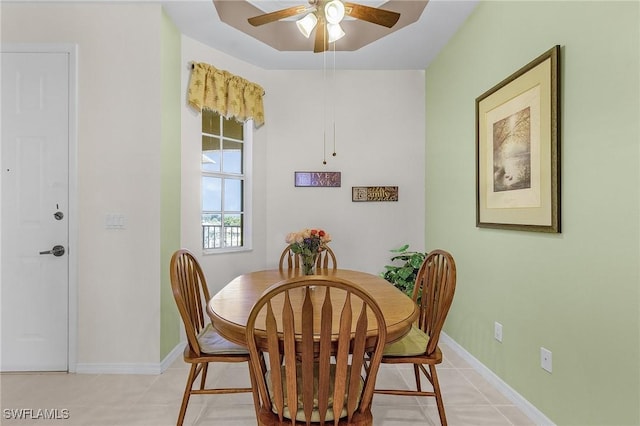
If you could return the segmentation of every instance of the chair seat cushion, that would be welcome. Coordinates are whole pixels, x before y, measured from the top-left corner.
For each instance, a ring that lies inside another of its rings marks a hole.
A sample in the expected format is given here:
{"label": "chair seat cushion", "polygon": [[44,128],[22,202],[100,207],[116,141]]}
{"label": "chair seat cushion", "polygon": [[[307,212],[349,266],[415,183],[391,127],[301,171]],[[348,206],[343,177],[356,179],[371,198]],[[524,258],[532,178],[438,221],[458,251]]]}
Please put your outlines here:
{"label": "chair seat cushion", "polygon": [[383,352],[383,356],[415,356],[425,354],[428,340],[429,342],[429,336],[420,329],[414,325],[409,332],[409,333],[399,340],[385,346]]}
{"label": "chair seat cushion", "polygon": [[[335,364],[331,364],[330,368],[328,409],[326,414],[325,421],[334,421],[333,408],[333,399],[335,376]],[[319,366],[316,362],[314,366],[314,405],[310,422],[320,422],[320,414],[318,408],[318,388]],[[296,420],[306,422],[303,406],[301,365],[297,365],[298,410],[296,414]],[[291,414],[287,402],[287,392],[286,385],[285,366],[281,366],[281,373],[284,398],[284,411],[283,416],[291,420]],[[273,402],[274,396],[270,371],[267,371],[265,377],[269,395]],[[358,397],[357,402],[359,406],[360,398],[364,385],[364,381],[361,376],[358,391]],[[347,416],[347,409],[344,405],[339,418]],[[350,366],[348,366],[346,378],[350,377]],[[277,414],[276,406],[272,404],[272,411]],[[349,384],[348,378],[345,389],[348,390]],[[346,392],[345,397],[344,404],[347,404]]]}
{"label": "chair seat cushion", "polygon": [[202,352],[208,354],[248,354],[248,349],[231,342],[222,337],[214,327],[210,323],[198,334],[197,338]]}

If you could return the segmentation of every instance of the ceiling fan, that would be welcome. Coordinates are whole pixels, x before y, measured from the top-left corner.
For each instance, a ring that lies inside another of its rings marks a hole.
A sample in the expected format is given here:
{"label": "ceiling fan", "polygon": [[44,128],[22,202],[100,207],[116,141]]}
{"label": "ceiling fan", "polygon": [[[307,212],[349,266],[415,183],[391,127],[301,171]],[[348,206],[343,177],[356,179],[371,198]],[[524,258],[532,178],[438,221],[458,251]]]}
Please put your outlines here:
{"label": "ceiling fan", "polygon": [[327,51],[329,43],[334,42],[346,34],[339,25],[345,15],[347,16],[390,28],[394,26],[400,17],[400,13],[388,10],[340,0],[308,0],[309,5],[295,6],[248,18],[248,22],[253,26],[257,26],[300,15],[306,15],[296,22],[300,32],[308,38],[315,28],[314,53]]}

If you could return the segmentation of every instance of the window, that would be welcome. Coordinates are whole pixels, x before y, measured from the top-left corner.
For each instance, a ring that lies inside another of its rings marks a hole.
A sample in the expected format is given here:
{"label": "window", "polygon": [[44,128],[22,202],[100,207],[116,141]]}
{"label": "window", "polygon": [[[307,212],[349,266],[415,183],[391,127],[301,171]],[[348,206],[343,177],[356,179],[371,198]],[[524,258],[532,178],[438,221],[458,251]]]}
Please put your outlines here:
{"label": "window", "polygon": [[227,119],[212,111],[202,110],[202,117],[201,210],[202,244],[203,250],[234,250],[248,248],[248,221],[247,200],[249,196],[247,173],[247,160],[250,154],[249,131],[244,132],[251,127],[231,119]]}

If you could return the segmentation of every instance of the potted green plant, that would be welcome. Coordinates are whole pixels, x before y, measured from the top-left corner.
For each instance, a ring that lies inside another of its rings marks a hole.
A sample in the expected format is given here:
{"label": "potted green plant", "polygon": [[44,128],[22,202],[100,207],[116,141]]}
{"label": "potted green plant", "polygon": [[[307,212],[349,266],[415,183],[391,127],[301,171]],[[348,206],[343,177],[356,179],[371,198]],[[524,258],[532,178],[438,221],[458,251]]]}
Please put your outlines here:
{"label": "potted green plant", "polygon": [[413,251],[408,251],[409,245],[407,244],[399,248],[390,250],[394,254],[391,258],[391,262],[395,262],[395,264],[385,266],[385,271],[379,275],[391,283],[411,298],[417,274],[426,256],[426,253]]}

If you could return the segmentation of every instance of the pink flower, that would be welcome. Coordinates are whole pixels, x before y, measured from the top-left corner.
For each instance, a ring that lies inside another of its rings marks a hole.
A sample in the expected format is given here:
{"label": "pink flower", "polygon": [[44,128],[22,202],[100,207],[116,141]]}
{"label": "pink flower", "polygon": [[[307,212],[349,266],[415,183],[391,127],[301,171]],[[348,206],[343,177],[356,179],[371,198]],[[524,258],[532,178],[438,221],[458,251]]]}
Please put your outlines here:
{"label": "pink flower", "polygon": [[290,244],[296,241],[296,233],[295,233],[291,232],[293,233],[288,233],[285,239],[286,243]]}

